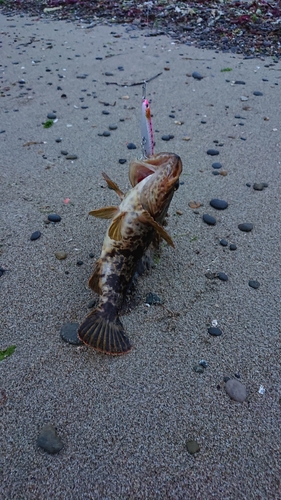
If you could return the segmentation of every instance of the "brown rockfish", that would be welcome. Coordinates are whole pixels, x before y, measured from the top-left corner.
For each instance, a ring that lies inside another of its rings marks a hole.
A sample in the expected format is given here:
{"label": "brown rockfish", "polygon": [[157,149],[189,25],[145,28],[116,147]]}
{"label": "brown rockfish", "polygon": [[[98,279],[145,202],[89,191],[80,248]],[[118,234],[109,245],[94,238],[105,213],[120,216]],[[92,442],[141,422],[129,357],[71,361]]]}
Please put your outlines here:
{"label": "brown rockfish", "polygon": [[122,200],[119,207],[111,206],[91,211],[89,215],[112,220],[104,239],[101,255],[95,265],[93,274],[89,281],[89,287],[100,295],[99,302],[96,309],[88,315],[78,330],[79,338],[86,344],[101,352],[112,355],[121,355],[131,350],[131,346],[118,315],[124,299],[125,294],[131,284],[138,265],[152,241],[162,236],[172,247],[173,241],[162,225],[175,190],[177,189],[182,168],[182,163],[180,157],[171,153],[161,153],[150,156],[148,159],[130,162],[129,177],[132,187],[125,196],[118,187],[107,175],[103,175],[109,186],[114,189]]}

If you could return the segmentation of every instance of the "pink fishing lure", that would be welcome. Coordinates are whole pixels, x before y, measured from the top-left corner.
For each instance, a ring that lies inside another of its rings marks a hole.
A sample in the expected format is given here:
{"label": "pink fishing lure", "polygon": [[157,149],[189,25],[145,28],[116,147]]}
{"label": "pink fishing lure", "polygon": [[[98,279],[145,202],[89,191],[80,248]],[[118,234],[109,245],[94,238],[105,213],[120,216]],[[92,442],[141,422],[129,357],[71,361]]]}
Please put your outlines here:
{"label": "pink fishing lure", "polygon": [[142,145],[142,149],[144,157],[149,157],[154,154],[154,137],[151,116],[151,112],[149,103],[147,99],[143,97],[142,104],[142,114],[141,127]]}

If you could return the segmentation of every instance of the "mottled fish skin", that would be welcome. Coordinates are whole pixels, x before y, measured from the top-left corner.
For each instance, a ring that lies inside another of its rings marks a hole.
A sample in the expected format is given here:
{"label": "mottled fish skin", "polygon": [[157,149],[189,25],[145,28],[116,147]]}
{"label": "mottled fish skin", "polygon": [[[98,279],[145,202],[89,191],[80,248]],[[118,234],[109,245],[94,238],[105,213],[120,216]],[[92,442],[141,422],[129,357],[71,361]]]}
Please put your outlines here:
{"label": "mottled fish skin", "polygon": [[105,175],[106,180],[122,199],[119,207],[110,207],[90,212],[94,216],[105,218],[113,217],[105,236],[101,254],[95,265],[93,274],[89,281],[90,288],[100,295],[99,303],[96,309],[89,314],[78,330],[79,337],[84,343],[105,354],[118,355],[125,354],[131,350],[130,342],[118,317],[118,312],[122,305],[125,294],[133,279],[138,263],[155,237],[157,233],[173,246],[173,242],[161,225],[164,219],[175,190],[178,185],[178,180],[182,170],[182,164],[179,156],[171,153],[159,153],[146,160],[130,162],[129,177],[133,188],[125,195],[119,190],[118,186]]}

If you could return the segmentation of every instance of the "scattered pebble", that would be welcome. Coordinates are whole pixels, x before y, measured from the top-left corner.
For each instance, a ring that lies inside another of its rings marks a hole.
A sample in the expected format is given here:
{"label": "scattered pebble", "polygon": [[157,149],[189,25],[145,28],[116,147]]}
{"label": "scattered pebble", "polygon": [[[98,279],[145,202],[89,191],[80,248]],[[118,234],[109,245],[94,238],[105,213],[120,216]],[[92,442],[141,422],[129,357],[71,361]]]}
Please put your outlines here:
{"label": "scattered pebble", "polygon": [[203,359],[199,361],[199,365],[204,366],[202,367],[207,368],[208,364],[206,360]]}
{"label": "scattered pebble", "polygon": [[57,214],[49,214],[48,216],[48,220],[52,222],[59,222],[61,221],[61,217]]}
{"label": "scattered pebble", "polygon": [[197,80],[199,80],[203,79],[203,77],[199,72],[195,71],[192,73],[192,77]]}
{"label": "scattered pebble", "polygon": [[104,111],[103,109],[102,114],[107,115],[111,114],[108,112],[110,111],[105,110]]}
{"label": "scattered pebble", "polygon": [[82,260],[78,260],[76,263],[77,266],[79,266],[83,265],[83,261]]}
{"label": "scattered pebble", "polygon": [[239,380],[235,379],[230,379],[226,382],[225,387],[225,389],[230,398],[238,402],[244,402],[247,396],[246,387]]}
{"label": "scattered pebble", "polygon": [[253,189],[258,191],[262,191],[266,186],[264,184],[266,183],[254,183],[253,188]]}
{"label": "scattered pebble", "polygon": [[219,155],[219,151],[214,149],[208,149],[207,152],[208,155],[214,156]]}
{"label": "scattered pebble", "polygon": [[204,373],[204,367],[200,365],[196,365],[193,367],[193,371],[197,373]]}
{"label": "scattered pebble", "polygon": [[228,203],[226,201],[218,199],[213,199],[210,201],[210,205],[214,208],[218,209],[219,210],[223,210],[227,208],[228,207]]}
{"label": "scattered pebble", "polygon": [[255,91],[254,90],[253,95],[258,96],[263,96],[263,93],[259,91]]}
{"label": "scattered pebble", "polygon": [[50,119],[56,119],[57,118],[55,113],[51,112],[47,114],[47,118]]}
{"label": "scattered pebble", "polygon": [[127,146],[128,149],[131,150],[136,149],[136,145],[133,143],[128,143]]}
{"label": "scattered pebble", "polygon": [[186,442],[186,447],[188,452],[192,455],[196,453],[201,450],[200,449],[199,444],[194,440],[190,440]]}
{"label": "scattered pebble", "polygon": [[203,221],[209,225],[215,225],[216,223],[216,219],[212,216],[208,214],[204,214],[203,217]]}
{"label": "scattered pebble", "polygon": [[58,260],[62,260],[66,259],[67,255],[66,253],[62,251],[57,251],[59,252],[55,252],[55,256]]}
{"label": "scattered pebble", "polygon": [[31,241],[34,241],[40,238],[41,234],[41,232],[40,231],[36,231],[34,232],[33,232],[30,238]]}
{"label": "scattered pebble", "polygon": [[217,327],[209,327],[208,329],[208,333],[213,336],[220,336],[222,335],[222,331]]}
{"label": "scattered pebble", "polygon": [[222,164],[218,162],[214,162],[213,164],[212,162],[212,166],[214,169],[218,169],[222,168]]}
{"label": "scattered pebble", "polygon": [[45,451],[49,453],[50,454],[54,454],[59,452],[63,447],[63,443],[61,439],[58,435],[55,427],[51,424],[46,424],[40,431],[38,436],[37,439],[37,445]]}
{"label": "scattered pebble", "polygon": [[105,131],[101,134],[105,137],[109,137],[111,135],[109,131]]}
{"label": "scattered pebble", "polygon": [[168,141],[174,138],[174,135],[168,134],[169,135],[164,135],[160,138],[163,139],[161,140]]}
{"label": "scattered pebble", "polygon": [[228,277],[225,273],[221,272],[220,271],[217,275],[218,278],[223,281],[228,281]]}
{"label": "scattered pebble", "polygon": [[237,248],[238,247],[234,244],[230,244],[229,248],[230,248],[231,251],[235,251]]}
{"label": "scattered pebble", "polygon": [[90,259],[94,258],[94,254],[92,252],[89,254],[89,258],[92,258]]}
{"label": "scattered pebble", "polygon": [[124,164],[128,161],[125,159],[120,159],[118,160],[120,164]]}
{"label": "scattered pebble", "polygon": [[242,223],[238,225],[238,228],[242,231],[246,232],[250,232],[253,228],[253,224],[251,223]]}
{"label": "scattered pebble", "polygon": [[78,158],[78,156],[74,154],[67,154],[66,159],[69,160],[74,160]]}
{"label": "scattered pebble", "polygon": [[60,335],[63,340],[68,343],[75,345],[81,345],[82,341],[79,339],[78,334],[79,323],[65,323],[61,328]]}
{"label": "scattered pebble", "polygon": [[254,280],[250,280],[248,283],[250,287],[255,288],[253,289],[258,289],[260,287],[260,283],[258,281]]}
{"label": "scattered pebble", "polygon": [[150,305],[157,304],[161,304],[162,302],[160,298],[155,294],[151,292],[149,292],[146,296],[145,303]]}
{"label": "scattered pebble", "polygon": [[68,151],[66,150],[61,150],[61,154],[66,156],[67,154],[68,156]]}
{"label": "scattered pebble", "polygon": [[113,124],[112,124],[110,125],[109,126],[109,130],[113,130],[112,131],[117,129],[118,128],[117,125]]}
{"label": "scattered pebble", "polygon": [[224,239],[221,239],[220,242],[221,245],[225,247],[228,245],[228,241]]}
{"label": "scattered pebble", "polygon": [[201,205],[201,203],[196,201],[190,201],[188,204],[190,208],[195,209],[199,208]]}
{"label": "scattered pebble", "polygon": [[245,82],[240,80],[237,80],[233,83],[236,84],[241,85],[245,85]]}

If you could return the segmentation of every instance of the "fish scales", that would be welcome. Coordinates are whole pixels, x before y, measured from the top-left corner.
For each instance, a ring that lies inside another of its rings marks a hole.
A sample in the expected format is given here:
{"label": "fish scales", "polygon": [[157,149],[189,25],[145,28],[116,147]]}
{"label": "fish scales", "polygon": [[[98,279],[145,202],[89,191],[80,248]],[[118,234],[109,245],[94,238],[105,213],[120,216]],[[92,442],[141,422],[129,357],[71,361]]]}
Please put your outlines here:
{"label": "fish scales", "polygon": [[99,303],[96,309],[88,315],[78,330],[79,338],[86,344],[106,354],[117,355],[125,354],[131,350],[131,346],[118,315],[126,293],[133,279],[139,263],[150,245],[156,236],[164,238],[169,244],[173,246],[172,240],[162,225],[175,190],[178,186],[178,180],[182,170],[181,158],[173,153],[160,153],[142,161],[134,161],[130,163],[129,176],[133,188],[125,195],[111,179],[104,174],[105,179],[110,187],[114,189],[121,199],[119,207],[105,207],[101,209],[94,210],[89,214],[102,218],[110,218],[111,222],[104,239],[101,255],[95,264],[94,271],[89,281],[89,287],[100,295]]}

